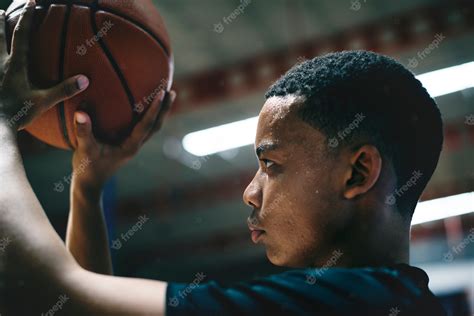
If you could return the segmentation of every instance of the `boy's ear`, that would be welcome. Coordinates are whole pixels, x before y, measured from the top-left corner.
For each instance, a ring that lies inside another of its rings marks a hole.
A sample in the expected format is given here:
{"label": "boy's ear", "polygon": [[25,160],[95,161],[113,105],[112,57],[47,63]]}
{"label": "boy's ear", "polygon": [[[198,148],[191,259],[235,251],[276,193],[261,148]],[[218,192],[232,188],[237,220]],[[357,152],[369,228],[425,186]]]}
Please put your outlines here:
{"label": "boy's ear", "polygon": [[379,178],[382,166],[382,159],[380,153],[376,147],[372,145],[364,145],[355,152],[351,154],[350,161],[350,170],[348,170],[345,182],[344,196],[348,199],[351,199],[368,191],[373,187]]}

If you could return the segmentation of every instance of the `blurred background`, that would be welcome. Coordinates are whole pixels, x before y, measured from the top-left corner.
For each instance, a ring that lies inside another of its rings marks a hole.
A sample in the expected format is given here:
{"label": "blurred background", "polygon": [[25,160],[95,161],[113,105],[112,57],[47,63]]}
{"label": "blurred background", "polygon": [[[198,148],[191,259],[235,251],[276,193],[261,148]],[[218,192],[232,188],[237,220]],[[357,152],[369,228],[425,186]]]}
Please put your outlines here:
{"label": "blurred background", "polygon": [[[187,151],[182,144],[183,137],[190,133],[256,116],[264,102],[264,93],[267,87],[293,65],[306,59],[330,52],[351,49],[365,49],[391,55],[418,75],[474,62],[474,1],[408,0],[391,1],[373,0],[274,0],[270,1],[256,0],[156,0],[156,5],[164,18],[171,38],[175,60],[175,88],[179,94],[176,105],[161,133],[149,141],[140,154],[116,175],[108,184],[104,194],[104,201],[111,242],[120,240],[111,250],[116,274],[184,282],[191,282],[198,273],[204,273],[207,278],[227,283],[284,271],[269,264],[262,248],[251,243],[246,221],[251,209],[242,203],[242,193],[258,168],[252,144],[208,155],[196,156]],[[429,275],[431,288],[449,308],[451,315],[466,315],[467,304],[474,305],[474,195],[457,195],[474,191],[474,66],[453,77],[442,77],[440,89],[462,79],[471,83],[439,94],[436,99],[444,118],[445,142],[439,165],[422,198],[430,212],[422,215],[412,229],[411,264],[425,269]],[[20,139],[28,176],[51,221],[59,233],[64,237],[69,205],[68,180],[71,174],[71,153],[50,147],[22,132]],[[120,237],[140,221],[140,215],[149,218],[129,241]],[[454,196],[457,202],[441,203],[439,199]],[[2,8],[7,8],[11,1],[0,1]],[[441,214],[433,219],[430,214]]]}

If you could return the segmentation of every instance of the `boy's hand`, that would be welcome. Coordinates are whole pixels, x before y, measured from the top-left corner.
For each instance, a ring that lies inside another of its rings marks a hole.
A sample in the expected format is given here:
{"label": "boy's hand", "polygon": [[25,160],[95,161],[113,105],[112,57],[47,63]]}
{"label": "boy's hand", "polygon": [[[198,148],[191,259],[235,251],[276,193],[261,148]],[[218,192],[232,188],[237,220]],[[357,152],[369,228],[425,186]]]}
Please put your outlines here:
{"label": "boy's hand", "polygon": [[9,126],[15,130],[22,129],[38,116],[56,104],[72,97],[87,88],[89,81],[85,76],[79,75],[68,79],[52,88],[46,89],[37,89],[31,84],[28,74],[28,57],[30,33],[35,7],[35,1],[30,0],[25,7],[21,16],[15,28],[12,40],[11,51],[8,55],[5,20],[5,12],[0,10],[0,118],[7,121]]}
{"label": "boy's hand", "polygon": [[91,191],[95,194],[100,192],[107,179],[113,175],[118,169],[136,155],[144,143],[148,139],[161,128],[164,119],[167,113],[175,99],[176,93],[173,91],[166,93],[162,91],[156,97],[140,121],[134,128],[131,135],[119,146],[103,144],[96,140],[92,132],[91,120],[89,116],[84,112],[79,111],[75,113],[75,125],[78,144],[73,156],[73,180],[74,184],[87,191]]}

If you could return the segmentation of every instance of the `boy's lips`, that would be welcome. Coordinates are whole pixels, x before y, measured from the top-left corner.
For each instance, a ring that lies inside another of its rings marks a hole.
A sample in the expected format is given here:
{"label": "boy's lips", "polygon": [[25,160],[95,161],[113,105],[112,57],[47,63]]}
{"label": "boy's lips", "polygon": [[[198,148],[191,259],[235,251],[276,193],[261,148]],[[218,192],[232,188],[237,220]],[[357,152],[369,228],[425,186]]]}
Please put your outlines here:
{"label": "boy's lips", "polygon": [[265,232],[262,230],[254,230],[252,231],[251,232],[251,238],[254,243],[257,243],[261,235],[263,235]]}
{"label": "boy's lips", "polygon": [[253,242],[256,243],[261,235],[265,233],[265,231],[259,227],[252,223],[254,223],[251,219],[247,219],[249,220],[247,221],[249,229],[251,233],[251,237]]}

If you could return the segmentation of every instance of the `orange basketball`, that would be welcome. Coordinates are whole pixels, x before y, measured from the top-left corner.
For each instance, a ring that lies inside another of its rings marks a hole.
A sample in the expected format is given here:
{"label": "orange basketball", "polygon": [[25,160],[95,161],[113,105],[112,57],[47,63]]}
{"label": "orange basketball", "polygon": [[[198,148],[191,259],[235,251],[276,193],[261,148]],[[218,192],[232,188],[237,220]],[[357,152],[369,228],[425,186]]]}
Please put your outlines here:
{"label": "orange basketball", "polygon": [[[85,110],[92,118],[94,134],[100,141],[113,144],[119,143],[130,134],[131,130],[144,113],[160,90],[172,88],[173,62],[169,38],[163,20],[151,0],[85,0],[81,1],[37,0],[30,45],[30,77],[33,83],[40,88],[47,88],[77,74],[84,74],[89,78],[90,84],[87,90],[72,99],[57,105],[41,116],[26,128],[28,132],[48,144],[65,149],[75,148],[77,144],[73,123],[74,112],[78,109]],[[12,32],[27,0],[15,0],[7,10],[8,36],[10,43]]]}

